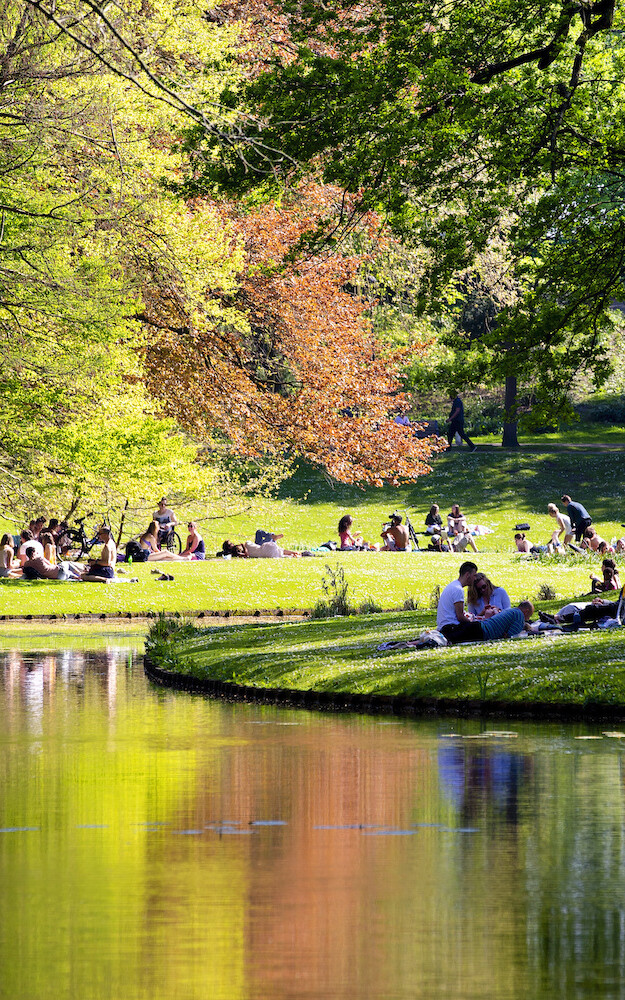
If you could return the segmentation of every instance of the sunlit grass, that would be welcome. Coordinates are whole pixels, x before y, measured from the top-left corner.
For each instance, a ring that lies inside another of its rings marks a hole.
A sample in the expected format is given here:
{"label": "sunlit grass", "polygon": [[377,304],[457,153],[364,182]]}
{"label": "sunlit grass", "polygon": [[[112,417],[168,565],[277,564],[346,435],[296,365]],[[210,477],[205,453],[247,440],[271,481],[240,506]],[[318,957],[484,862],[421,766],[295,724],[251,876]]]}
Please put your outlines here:
{"label": "sunlit grass", "polygon": [[414,637],[433,620],[431,615],[419,612],[386,614],[328,621],[200,629],[191,638],[173,639],[173,652],[167,668],[196,676],[264,687],[422,697],[487,698],[520,701],[625,704],[625,630],[620,629],[569,634],[420,651],[381,652],[377,647],[386,640]]}
{"label": "sunlit grass", "polygon": [[[567,491],[587,505],[601,534],[608,539],[624,533],[625,509],[622,504],[622,485],[625,480],[625,452],[504,452],[493,448],[472,454],[460,448],[436,460],[433,473],[411,486],[364,491],[328,482],[320,473],[303,467],[283,489],[283,495],[256,516],[250,513],[202,525],[209,551],[219,548],[224,538],[249,539],[258,527],[284,532],[286,545],[313,548],[325,540],[337,539],[336,528],[340,515],[352,511],[358,527],[369,539],[378,539],[382,523],[394,509],[409,513],[416,527],[421,530],[427,509],[436,500],[445,514],[456,500],[460,502],[470,522],[486,524],[494,532],[477,540],[479,555],[467,554],[515,599],[535,596],[541,583],[551,583],[561,601],[588,591],[590,570],[598,570],[600,560],[593,557],[556,562],[520,560],[513,548],[514,525],[527,520],[530,540],[546,543],[555,524],[546,511],[547,503]],[[461,556],[423,552],[412,554],[326,554],[315,558],[296,560],[208,560],[204,563],[164,564],[175,575],[175,582],[159,582],[150,572],[154,565],[134,564],[129,570],[140,582],[108,585],[0,582],[0,614],[54,614],[220,610],[241,611],[311,608],[320,596],[320,579],[326,561],[340,560],[346,569],[352,598],[357,604],[370,596],[385,608],[400,607],[408,595],[427,608],[433,588],[445,584],[456,575]]]}

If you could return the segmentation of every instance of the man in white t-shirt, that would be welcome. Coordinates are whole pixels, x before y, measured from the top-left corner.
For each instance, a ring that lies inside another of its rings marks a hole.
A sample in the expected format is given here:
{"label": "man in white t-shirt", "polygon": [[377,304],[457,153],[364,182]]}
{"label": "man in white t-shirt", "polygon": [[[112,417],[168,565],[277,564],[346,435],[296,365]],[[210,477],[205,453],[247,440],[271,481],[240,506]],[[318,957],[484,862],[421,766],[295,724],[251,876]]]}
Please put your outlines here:
{"label": "man in white t-shirt", "polygon": [[34,539],[30,529],[24,529],[20,534],[20,545],[17,552],[17,556],[23,568],[28,559],[26,552],[27,548],[34,548],[34,557],[44,557],[44,552],[43,545],[38,540]]}
{"label": "man in white t-shirt", "polygon": [[443,590],[440,596],[437,609],[437,629],[444,634],[450,644],[465,641],[480,641],[483,637],[481,623],[473,621],[471,617],[466,614],[464,604],[464,589],[472,584],[477,572],[477,567],[473,562],[467,561],[460,566],[458,579],[451,582]]}

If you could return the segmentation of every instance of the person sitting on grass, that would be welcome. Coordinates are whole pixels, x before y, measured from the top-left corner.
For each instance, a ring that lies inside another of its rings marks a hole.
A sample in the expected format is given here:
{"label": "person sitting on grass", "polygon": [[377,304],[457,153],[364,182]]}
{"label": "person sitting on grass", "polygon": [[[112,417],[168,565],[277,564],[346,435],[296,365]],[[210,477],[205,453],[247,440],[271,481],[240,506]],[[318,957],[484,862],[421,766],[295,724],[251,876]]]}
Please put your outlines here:
{"label": "person sitting on grass", "polygon": [[22,575],[22,570],[19,561],[14,560],[14,549],[12,536],[5,532],[0,541],[0,578],[14,578]]}
{"label": "person sitting on grass", "polygon": [[25,579],[41,579],[63,581],[77,581],[81,579],[84,567],[71,562],[62,562],[58,565],[49,561],[44,555],[37,555],[32,544],[26,548],[26,560],[22,568],[22,572]]}
{"label": "person sitting on grass", "polygon": [[167,549],[159,550],[159,538],[160,530],[157,522],[152,521],[145,532],[139,538],[139,544],[142,550],[148,553],[146,561],[150,562],[163,561],[189,561],[193,559],[193,554],[179,554],[171,552]]}
{"label": "person sitting on grass", "polygon": [[607,549],[607,544],[597,533],[594,527],[590,526],[584,531],[581,547],[589,550],[593,552],[597,552],[603,544]]}
{"label": "person sitting on grass", "polygon": [[452,549],[456,552],[462,553],[469,545],[476,554],[478,550],[464,515],[461,511],[459,505],[456,503],[452,505],[450,514],[447,517],[447,531]]}
{"label": "person sitting on grass", "polygon": [[239,543],[235,543],[225,540],[222,547],[222,552],[217,555],[228,556],[234,558],[277,558],[300,557],[301,553],[280,547],[275,540],[271,539],[260,544],[250,541]]}
{"label": "person sitting on grass", "polygon": [[595,593],[621,590],[621,585],[617,568],[614,560],[608,557],[603,559],[602,566],[602,579],[595,574],[591,574],[590,578],[592,582],[592,592]]}
{"label": "person sitting on grass", "polygon": [[489,617],[511,607],[511,601],[504,588],[494,586],[484,572],[477,572],[473,584],[469,587],[467,597],[467,607],[469,612],[476,617]]}
{"label": "person sitting on grass", "polygon": [[25,529],[20,532],[20,543],[17,554],[21,566],[23,566],[27,559],[26,551],[27,547],[32,546],[35,550],[35,555],[39,556],[43,556],[44,552],[42,544],[38,540],[34,539],[33,535],[30,529]]}
{"label": "person sitting on grass", "polygon": [[432,504],[430,510],[425,519],[426,530],[426,534],[431,535],[444,535],[445,533],[443,529],[442,520],[440,513],[440,509],[438,504]]}
{"label": "person sitting on grass", "polygon": [[338,526],[338,532],[340,540],[340,551],[348,551],[377,550],[378,546],[374,546],[364,540],[362,534],[356,531],[352,533],[353,519],[352,515],[346,514],[340,520]]}
{"label": "person sitting on grass", "polygon": [[87,568],[81,578],[84,582],[95,582],[106,583],[115,579],[115,568],[117,556],[117,548],[113,539],[112,532],[108,526],[104,525],[98,530],[98,539],[102,544],[102,549],[99,557],[90,560]]}
{"label": "person sitting on grass", "polygon": [[188,534],[185,548],[181,554],[182,557],[190,558],[197,561],[204,561],[206,553],[204,540],[198,530],[195,522],[188,522],[188,528],[189,534]]}
{"label": "person sitting on grass", "polygon": [[402,523],[403,519],[399,513],[395,512],[389,516],[389,522],[384,526],[381,536],[384,542],[381,551],[410,552],[412,548],[410,540],[408,527]]}
{"label": "person sitting on grass", "polygon": [[461,564],[458,579],[453,581],[444,588],[440,596],[437,609],[437,628],[445,637],[449,644],[481,641],[514,636],[520,633],[533,612],[533,608],[529,602],[524,602],[525,608],[510,608],[485,620],[477,621],[465,612],[463,588],[473,585],[477,571],[477,565],[468,561]]}

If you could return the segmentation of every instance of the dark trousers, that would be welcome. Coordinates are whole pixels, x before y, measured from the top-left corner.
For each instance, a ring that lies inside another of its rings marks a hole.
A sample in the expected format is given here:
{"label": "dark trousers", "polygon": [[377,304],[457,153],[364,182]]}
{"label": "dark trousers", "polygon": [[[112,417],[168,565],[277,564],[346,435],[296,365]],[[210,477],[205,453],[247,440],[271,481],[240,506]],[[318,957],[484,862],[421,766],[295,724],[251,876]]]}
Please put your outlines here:
{"label": "dark trousers", "polygon": [[464,427],[464,423],[460,424],[455,421],[449,423],[448,436],[448,443],[450,448],[456,431],[460,436],[470,447],[474,447],[474,445],[470,438],[465,434]]}
{"label": "dark trousers", "polygon": [[582,538],[584,531],[590,526],[592,522],[592,518],[583,519],[575,525],[575,538],[578,543]]}
{"label": "dark trousers", "polygon": [[460,622],[457,624],[445,625],[440,630],[447,640],[449,644],[456,644],[466,642],[483,641],[484,635],[480,622],[475,622]]}

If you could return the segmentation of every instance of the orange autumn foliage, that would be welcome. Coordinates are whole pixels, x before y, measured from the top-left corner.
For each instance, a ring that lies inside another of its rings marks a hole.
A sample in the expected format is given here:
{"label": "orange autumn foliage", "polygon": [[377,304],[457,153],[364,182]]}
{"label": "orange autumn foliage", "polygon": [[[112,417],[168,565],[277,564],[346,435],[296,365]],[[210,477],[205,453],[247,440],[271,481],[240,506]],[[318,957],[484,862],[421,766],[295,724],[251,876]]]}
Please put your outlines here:
{"label": "orange autumn foliage", "polygon": [[268,205],[246,214],[221,206],[223,220],[245,251],[236,294],[219,294],[221,314],[212,316],[206,303],[204,313],[192,312],[179,296],[161,291],[144,296],[150,327],[161,330],[144,354],[149,388],[184,427],[207,441],[217,432],[225,434],[238,454],[245,456],[291,453],[322,466],[338,481],[381,485],[383,481],[411,480],[430,471],[428,459],[437,448],[436,442],[416,439],[410,431],[394,422],[393,416],[407,407],[400,389],[399,370],[408,353],[382,347],[374,336],[364,303],[350,290],[362,258],[331,253],[307,256],[295,251],[301,235],[328,213],[336,193],[327,188],[308,188],[287,210]]}

